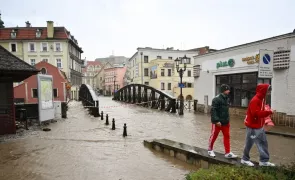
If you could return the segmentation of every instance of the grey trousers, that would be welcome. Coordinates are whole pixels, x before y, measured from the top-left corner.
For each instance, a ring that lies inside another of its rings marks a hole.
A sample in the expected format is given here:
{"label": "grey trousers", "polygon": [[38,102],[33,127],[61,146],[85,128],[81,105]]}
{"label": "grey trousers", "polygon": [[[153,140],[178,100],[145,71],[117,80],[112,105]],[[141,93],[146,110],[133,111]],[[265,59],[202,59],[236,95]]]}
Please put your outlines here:
{"label": "grey trousers", "polygon": [[263,128],[258,129],[254,129],[246,127],[246,140],[243,155],[242,159],[246,161],[248,161],[250,160],[250,156],[249,154],[252,147],[255,142],[260,155],[260,162],[268,162],[269,160],[268,144],[265,132]]}

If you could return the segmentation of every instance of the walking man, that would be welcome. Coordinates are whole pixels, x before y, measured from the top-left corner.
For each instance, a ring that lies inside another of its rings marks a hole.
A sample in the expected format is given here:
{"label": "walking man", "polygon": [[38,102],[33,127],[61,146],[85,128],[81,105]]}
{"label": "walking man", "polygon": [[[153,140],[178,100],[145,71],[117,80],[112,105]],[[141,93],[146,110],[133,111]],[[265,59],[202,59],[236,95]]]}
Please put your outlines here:
{"label": "walking man", "polygon": [[230,87],[227,85],[223,84],[222,86],[221,84],[221,93],[215,97],[212,101],[211,116],[212,127],[211,131],[211,135],[209,141],[209,145],[208,152],[209,156],[214,157],[215,157],[215,154],[213,150],[214,143],[216,140],[218,136],[220,131],[222,131],[223,135],[223,140],[225,151],[225,157],[228,158],[237,158],[237,156],[230,151],[230,130],[229,115],[229,111],[228,96],[230,92]]}
{"label": "walking man", "polygon": [[272,114],[272,110],[265,110],[265,101],[267,93],[271,91],[270,85],[268,84],[259,84],[256,89],[256,94],[252,99],[249,104],[246,117],[244,122],[246,126],[246,140],[242,160],[241,158],[241,163],[248,166],[254,166],[254,164],[250,161],[250,157],[249,153],[254,143],[255,143],[259,152],[260,156],[260,160],[259,165],[262,166],[275,166],[275,164],[269,162],[269,159],[268,144],[264,128],[265,120],[265,118]]}

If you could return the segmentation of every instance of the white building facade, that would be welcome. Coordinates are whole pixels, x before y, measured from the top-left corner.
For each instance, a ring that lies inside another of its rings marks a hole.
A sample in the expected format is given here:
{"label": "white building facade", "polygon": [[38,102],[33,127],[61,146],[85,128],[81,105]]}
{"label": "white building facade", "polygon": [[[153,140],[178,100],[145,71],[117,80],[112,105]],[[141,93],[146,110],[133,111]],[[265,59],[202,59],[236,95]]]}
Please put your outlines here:
{"label": "white building facade", "polygon": [[[272,90],[271,97],[267,97],[269,105],[278,112],[286,113],[288,115],[295,115],[295,108],[292,107],[295,103],[295,32],[282,35],[241,45],[220,50],[211,53],[198,56],[194,56],[194,99],[198,100],[198,104],[207,105],[211,105],[212,100],[220,91],[220,84],[227,84],[231,87],[230,100],[230,105],[233,107],[248,107],[248,104],[255,94],[257,84],[262,83],[268,83],[272,85]],[[274,57],[274,70],[272,79],[262,79],[258,78],[259,49],[273,50],[275,54]]]}

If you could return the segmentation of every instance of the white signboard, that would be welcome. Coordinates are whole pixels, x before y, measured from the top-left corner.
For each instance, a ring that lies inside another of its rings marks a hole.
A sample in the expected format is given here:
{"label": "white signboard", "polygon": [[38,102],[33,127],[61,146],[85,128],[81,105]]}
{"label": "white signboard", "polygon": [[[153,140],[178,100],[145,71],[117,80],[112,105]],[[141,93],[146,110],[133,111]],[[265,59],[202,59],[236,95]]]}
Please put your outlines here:
{"label": "white signboard", "polygon": [[258,51],[260,52],[259,66],[258,71],[258,77],[261,78],[273,78],[273,56],[274,52],[271,50],[262,50]]}
{"label": "white signboard", "polygon": [[54,119],[55,115],[55,110],[53,102],[53,80],[51,75],[43,75],[39,74],[37,75],[38,85],[38,95],[39,113],[39,119],[40,123],[44,121]]}

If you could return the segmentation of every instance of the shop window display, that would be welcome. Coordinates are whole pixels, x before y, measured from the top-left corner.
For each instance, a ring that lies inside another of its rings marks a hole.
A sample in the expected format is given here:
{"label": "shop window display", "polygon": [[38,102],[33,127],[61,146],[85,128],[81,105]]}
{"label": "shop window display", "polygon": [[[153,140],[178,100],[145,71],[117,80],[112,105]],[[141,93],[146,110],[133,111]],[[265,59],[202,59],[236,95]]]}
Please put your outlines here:
{"label": "shop window display", "polygon": [[[244,107],[248,107],[248,105],[250,101],[254,96],[256,92],[256,88],[257,84],[262,83],[267,83],[271,84],[269,79],[258,79],[258,75],[257,72],[253,72],[255,73],[235,74],[216,76],[216,95],[220,93],[220,86],[223,84],[228,84],[230,87],[229,102],[230,106]],[[270,104],[270,94],[267,99],[267,103]]]}

